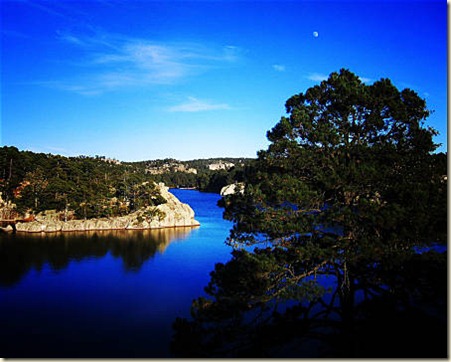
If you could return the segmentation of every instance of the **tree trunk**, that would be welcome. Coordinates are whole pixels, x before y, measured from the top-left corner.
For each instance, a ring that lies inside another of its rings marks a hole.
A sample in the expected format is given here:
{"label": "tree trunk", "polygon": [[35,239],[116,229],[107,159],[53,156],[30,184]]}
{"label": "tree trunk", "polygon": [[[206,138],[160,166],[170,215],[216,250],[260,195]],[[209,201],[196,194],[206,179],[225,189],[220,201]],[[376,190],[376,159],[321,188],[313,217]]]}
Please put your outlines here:
{"label": "tree trunk", "polygon": [[342,268],[342,276],[338,286],[339,290],[340,303],[342,314],[342,332],[344,344],[342,347],[345,355],[351,357],[354,353],[354,345],[355,341],[354,330],[354,291],[352,278],[350,275],[349,267],[346,260],[344,260]]}

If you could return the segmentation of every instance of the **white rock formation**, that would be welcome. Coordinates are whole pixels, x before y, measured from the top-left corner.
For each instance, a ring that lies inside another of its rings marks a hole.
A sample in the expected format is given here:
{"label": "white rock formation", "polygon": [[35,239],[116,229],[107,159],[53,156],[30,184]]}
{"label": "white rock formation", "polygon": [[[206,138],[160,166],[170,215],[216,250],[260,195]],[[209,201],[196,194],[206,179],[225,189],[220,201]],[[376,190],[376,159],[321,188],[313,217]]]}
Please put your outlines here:
{"label": "white rock formation", "polygon": [[162,197],[166,199],[166,203],[161,205],[148,207],[137,211],[125,216],[118,217],[81,220],[60,221],[50,215],[44,216],[39,213],[36,217],[36,221],[16,224],[16,228],[17,232],[42,232],[75,231],[108,230],[133,229],[149,229],[179,227],[185,227],[200,226],[199,222],[194,219],[194,210],[188,205],[181,202],[174,195],[169,192],[169,188],[164,186],[164,184],[159,184],[158,187]]}
{"label": "white rock formation", "polygon": [[243,194],[244,192],[244,183],[235,183],[233,184],[227,185],[223,187],[220,191],[220,195],[223,196],[231,195],[232,194],[239,193]]}
{"label": "white rock formation", "polygon": [[206,167],[208,167],[208,169],[216,171],[217,170],[227,170],[235,166],[234,165],[234,164],[230,162],[224,161],[218,161],[220,162],[210,164]]}

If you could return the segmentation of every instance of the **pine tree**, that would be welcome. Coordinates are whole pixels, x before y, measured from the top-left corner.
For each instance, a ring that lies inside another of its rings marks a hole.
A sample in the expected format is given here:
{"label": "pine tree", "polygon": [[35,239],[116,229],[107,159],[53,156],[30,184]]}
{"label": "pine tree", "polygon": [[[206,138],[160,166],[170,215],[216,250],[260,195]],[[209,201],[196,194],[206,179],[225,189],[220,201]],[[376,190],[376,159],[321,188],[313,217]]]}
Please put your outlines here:
{"label": "pine tree", "polygon": [[[356,74],[342,68],[320,84],[290,98],[286,103],[287,114],[267,134],[270,144],[267,150],[259,152],[257,161],[246,172],[244,195],[227,196],[225,216],[235,222],[228,243],[237,249],[228,263],[216,265],[206,292],[211,298],[201,298],[193,304],[193,322],[178,320],[175,327],[181,337],[186,330],[196,330],[200,337],[191,344],[204,347],[214,356],[243,356],[262,357],[285,338],[276,335],[284,328],[296,327],[293,337],[304,338],[306,333],[321,334],[326,324],[335,331],[339,329],[345,357],[353,357],[356,320],[365,313],[356,304],[356,294],[363,295],[366,301],[395,299],[403,308],[412,307],[410,293],[425,292],[413,279],[412,266],[421,263],[415,248],[439,242],[446,243],[446,234],[430,232],[435,229],[446,230],[446,219],[436,215],[446,215],[446,190],[446,181],[433,153],[437,146],[433,141],[436,131],[423,125],[430,113],[425,102],[414,91],[407,89],[399,91],[387,78],[365,85]],[[442,269],[437,267],[435,277],[446,274],[445,258],[438,258]],[[328,302],[321,297],[327,292],[318,279],[331,285]],[[200,350],[190,350],[194,357]],[[445,295],[435,290],[442,299]]]}

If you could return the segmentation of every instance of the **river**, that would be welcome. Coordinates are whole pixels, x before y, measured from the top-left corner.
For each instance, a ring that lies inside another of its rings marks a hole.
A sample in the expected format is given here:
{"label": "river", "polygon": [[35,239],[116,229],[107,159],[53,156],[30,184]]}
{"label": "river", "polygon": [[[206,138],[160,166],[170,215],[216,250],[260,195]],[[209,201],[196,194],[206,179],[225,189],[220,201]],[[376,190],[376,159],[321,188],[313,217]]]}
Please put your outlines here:
{"label": "river", "polygon": [[173,193],[183,202],[190,204],[201,227],[137,231],[112,231],[77,233],[39,234],[0,234],[0,308],[1,318],[0,339],[0,358],[154,358],[171,357],[169,347],[173,332],[172,324],[177,317],[188,317],[192,300],[203,294],[215,263],[229,260],[231,249],[224,244],[232,223],[222,219],[222,209],[216,205],[220,195],[189,190],[171,189]]}

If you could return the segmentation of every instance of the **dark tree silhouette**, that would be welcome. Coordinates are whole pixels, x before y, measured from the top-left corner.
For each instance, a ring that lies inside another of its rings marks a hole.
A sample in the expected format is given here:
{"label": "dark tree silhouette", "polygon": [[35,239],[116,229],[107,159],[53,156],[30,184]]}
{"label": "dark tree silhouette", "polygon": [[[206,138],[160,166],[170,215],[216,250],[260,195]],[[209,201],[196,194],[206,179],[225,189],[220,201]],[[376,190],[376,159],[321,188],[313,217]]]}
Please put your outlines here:
{"label": "dark tree silhouette", "polygon": [[[270,144],[267,150],[259,152],[257,161],[245,171],[245,194],[225,197],[225,216],[235,222],[228,243],[236,248],[230,263],[216,265],[205,293],[209,295],[193,302],[193,320],[176,320],[175,327],[174,353],[181,356],[262,357],[280,356],[303,357],[310,355],[340,357],[446,357],[446,337],[446,255],[433,252],[419,252],[419,248],[446,242],[446,177],[433,140],[436,131],[423,125],[429,114],[425,101],[410,89],[399,90],[386,78],[366,86],[353,72],[343,69],[318,85],[290,98],[286,103],[287,114],[267,134]],[[409,341],[408,345],[392,342],[391,337],[399,338],[401,331]],[[439,318],[430,317],[428,307],[438,312]],[[431,301],[432,294],[437,300],[426,308],[422,301]],[[422,339],[431,345],[423,348]]]}

